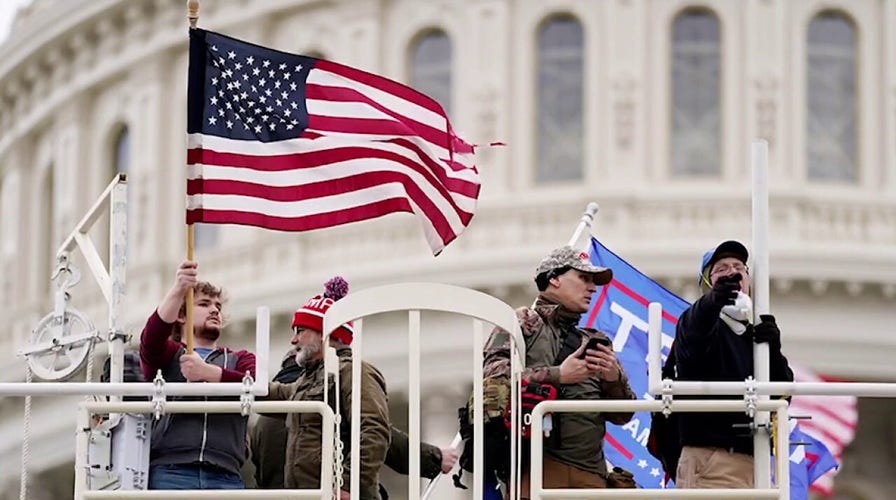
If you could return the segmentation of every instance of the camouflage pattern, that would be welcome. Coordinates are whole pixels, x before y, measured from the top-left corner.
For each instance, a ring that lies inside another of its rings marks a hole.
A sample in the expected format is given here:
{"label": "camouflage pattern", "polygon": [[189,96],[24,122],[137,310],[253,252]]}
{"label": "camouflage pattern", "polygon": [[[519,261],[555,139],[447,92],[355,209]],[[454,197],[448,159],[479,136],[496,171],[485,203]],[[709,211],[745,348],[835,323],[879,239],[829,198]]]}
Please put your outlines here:
{"label": "camouflage pattern", "polygon": [[536,270],[536,276],[558,269],[566,267],[578,270],[585,273],[593,274],[595,283],[599,286],[605,285],[612,280],[613,274],[611,269],[592,265],[590,261],[588,254],[567,245],[554,250],[540,262]]}
{"label": "camouflage pattern", "polygon": [[[554,385],[560,390],[560,399],[582,400],[599,399],[636,399],[621,364],[618,365],[620,376],[617,381],[604,381],[597,376],[576,384],[560,384],[561,350],[564,346],[564,339],[574,339],[575,347],[592,336],[608,338],[606,334],[597,330],[577,328],[581,315],[572,313],[540,296],[533,308],[519,308],[517,314],[526,346],[526,366],[523,371],[523,378],[529,381]],[[607,472],[603,452],[603,442],[606,421],[621,425],[629,421],[634,414],[630,412],[616,413],[585,413],[554,415],[554,430],[550,438],[545,440],[545,452],[559,462],[606,476]],[[484,356],[484,377],[487,386],[509,381],[510,371],[510,334],[496,327],[486,344]],[[487,400],[486,413],[506,408],[509,397],[509,382],[505,382],[505,393],[492,387],[491,398]],[[569,353],[567,348],[563,357]]]}

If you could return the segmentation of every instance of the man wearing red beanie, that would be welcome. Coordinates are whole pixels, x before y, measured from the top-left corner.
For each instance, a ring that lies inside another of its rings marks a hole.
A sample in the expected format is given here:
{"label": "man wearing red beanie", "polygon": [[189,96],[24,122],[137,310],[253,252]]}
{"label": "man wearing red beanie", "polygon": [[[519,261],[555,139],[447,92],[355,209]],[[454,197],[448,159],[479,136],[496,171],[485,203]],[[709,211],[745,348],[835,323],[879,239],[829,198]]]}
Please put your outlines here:
{"label": "man wearing red beanie", "polygon": [[[330,307],[348,292],[348,284],[339,276],[327,282],[325,294],[314,296],[294,314],[292,343],[296,350],[296,362],[304,371],[295,382],[288,384],[274,382],[270,383],[269,400],[324,401],[323,375],[324,371],[323,316]],[[379,472],[384,462],[390,442],[391,429],[384,377],[374,366],[362,361],[361,373],[360,446],[360,486],[359,499],[364,500],[382,500],[379,491]],[[288,414],[288,441],[286,453],[285,480],[287,488],[311,489],[320,487],[322,427],[320,414]],[[329,343],[335,348],[340,361],[340,412],[342,416],[340,431],[343,447],[343,471],[341,489],[341,499],[348,499],[350,482],[350,424],[352,392],[351,382],[352,360],[350,345],[353,337],[352,325],[348,323],[339,327],[331,333]],[[334,379],[329,379],[328,400],[332,405],[337,395]]]}

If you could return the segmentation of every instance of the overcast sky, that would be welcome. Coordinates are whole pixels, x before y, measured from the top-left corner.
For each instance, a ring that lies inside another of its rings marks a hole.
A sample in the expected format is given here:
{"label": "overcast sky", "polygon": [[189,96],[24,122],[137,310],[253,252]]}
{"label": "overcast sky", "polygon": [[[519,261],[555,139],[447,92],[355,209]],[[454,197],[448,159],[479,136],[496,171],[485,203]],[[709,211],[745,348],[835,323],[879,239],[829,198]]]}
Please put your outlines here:
{"label": "overcast sky", "polygon": [[0,0],[0,43],[4,42],[8,35],[13,19],[15,13],[19,7],[31,3],[31,0]]}

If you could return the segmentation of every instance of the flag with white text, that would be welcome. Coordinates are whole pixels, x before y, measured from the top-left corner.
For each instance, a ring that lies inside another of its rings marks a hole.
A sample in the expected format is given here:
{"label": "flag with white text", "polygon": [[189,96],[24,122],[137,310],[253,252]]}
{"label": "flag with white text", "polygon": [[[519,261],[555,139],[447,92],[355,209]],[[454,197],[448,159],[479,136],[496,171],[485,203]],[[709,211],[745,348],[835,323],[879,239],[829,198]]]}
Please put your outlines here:
{"label": "flag with white text", "polygon": [[200,29],[191,29],[188,95],[188,142],[187,223],[233,223],[287,231],[311,230],[379,217],[396,211],[416,214],[433,253],[437,254],[466,228],[475,213],[480,187],[472,146],[456,136],[442,107],[434,100],[395,81],[329,61],[278,51]]}
{"label": "flag with white text", "polygon": [[[689,306],[687,302],[639,271],[592,237],[590,254],[593,264],[613,269],[614,279],[596,294],[591,309],[583,316],[581,326],[597,329],[606,333],[613,339],[614,349],[624,367],[634,393],[645,399],[653,399],[648,393],[647,364],[648,342],[648,306],[650,302],[659,302],[663,308],[662,334],[663,360],[667,356],[674,337],[675,327],[679,316]],[[805,487],[801,487],[795,481],[810,485],[826,472],[836,466],[837,462],[823,442],[812,437],[806,430],[816,435],[831,433],[830,439],[848,443],[855,429],[855,415],[837,422],[837,426],[827,425],[825,414],[821,414],[821,421],[807,420],[790,435],[793,441],[810,442],[806,447],[795,446],[791,448],[792,500],[806,499]],[[666,488],[664,471],[660,463],[646,449],[652,415],[647,412],[640,412],[628,423],[622,426],[608,424],[605,451],[609,462],[632,471],[640,488]],[[792,415],[817,415],[814,406],[824,406],[827,402],[839,398],[817,397],[795,397],[791,409]],[[794,367],[798,379],[808,379],[808,371]],[[849,405],[846,400],[837,405]],[[797,400],[801,406],[796,411]]]}

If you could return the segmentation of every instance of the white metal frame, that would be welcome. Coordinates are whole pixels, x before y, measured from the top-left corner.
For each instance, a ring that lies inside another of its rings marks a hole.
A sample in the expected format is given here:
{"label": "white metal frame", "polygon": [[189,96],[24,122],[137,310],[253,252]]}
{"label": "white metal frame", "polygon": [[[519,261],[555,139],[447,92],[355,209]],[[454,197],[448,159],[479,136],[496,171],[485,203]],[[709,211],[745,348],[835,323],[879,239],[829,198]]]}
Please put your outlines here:
{"label": "white metal frame", "polygon": [[[519,424],[518,417],[521,371],[525,361],[525,345],[514,309],[497,298],[474,290],[437,283],[403,283],[370,288],[349,294],[334,304],[324,316],[324,342],[337,327],[354,320],[352,382],[351,451],[351,464],[360,463],[360,384],[362,341],[363,337],[361,318],[370,315],[407,310],[409,315],[409,425],[410,461],[408,477],[409,500],[420,500],[420,466],[419,461],[420,447],[420,311],[442,311],[473,317],[474,443],[474,467],[473,498],[483,498],[483,390],[482,369],[484,340],[483,322],[488,322],[509,332],[511,336],[511,385],[512,389],[511,408],[512,427],[517,430]],[[511,449],[512,459],[511,484],[519,484],[519,432],[512,432]],[[360,468],[352,466],[351,471],[351,499],[357,500]],[[334,371],[328,366],[324,373]],[[511,489],[518,495],[519,487]],[[334,360],[325,358],[328,365]]]}
{"label": "white metal frame", "polygon": [[[317,489],[297,490],[130,490],[86,491],[88,465],[86,461],[92,414],[112,412],[151,414],[157,410],[153,402],[84,402],[79,405],[76,442],[75,485],[74,500],[125,499],[158,499],[177,500],[185,498],[213,498],[218,500],[237,499],[309,499],[332,500],[331,496],[333,476],[333,448],[322,447],[321,474],[321,487]],[[165,412],[172,413],[317,413],[322,416],[323,443],[332,442],[334,430],[334,413],[324,402],[300,401],[264,401],[247,404],[240,401],[175,401],[165,403]]]}
{"label": "white metal frame", "polygon": [[[663,401],[641,400],[580,400],[574,401],[552,400],[539,403],[532,411],[531,458],[530,476],[531,480],[530,499],[535,500],[563,498],[568,499],[582,499],[603,498],[626,499],[692,498],[731,499],[767,499],[790,500],[789,483],[789,431],[788,404],[785,400],[761,401],[756,404],[758,410],[777,412],[778,416],[776,424],[778,429],[777,456],[781,457],[776,463],[777,488],[752,489],[672,489],[668,490],[648,489],[543,489],[543,424],[543,416],[548,412],[579,412],[660,411],[668,407]],[[690,400],[671,402],[670,410],[681,412],[734,412],[746,410],[746,402],[733,400]]]}

